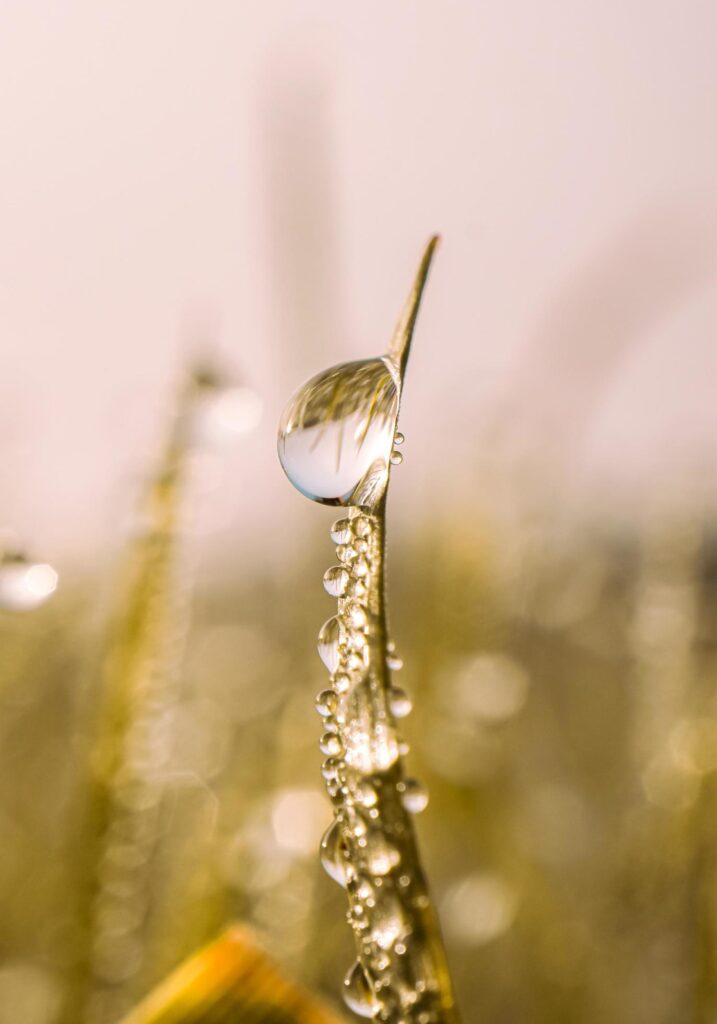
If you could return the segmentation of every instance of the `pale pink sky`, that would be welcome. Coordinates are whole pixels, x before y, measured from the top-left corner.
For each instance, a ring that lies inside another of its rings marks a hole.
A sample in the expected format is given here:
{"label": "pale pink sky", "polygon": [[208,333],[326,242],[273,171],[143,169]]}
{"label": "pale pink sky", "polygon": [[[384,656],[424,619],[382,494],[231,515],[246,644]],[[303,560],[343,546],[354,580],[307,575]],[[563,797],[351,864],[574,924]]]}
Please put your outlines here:
{"label": "pale pink sky", "polygon": [[441,481],[458,498],[480,486],[474,460],[478,436],[497,436],[509,449],[566,462],[574,476],[606,496],[677,483],[695,463],[710,477],[717,466],[717,234],[717,5],[710,0],[503,0],[499,3],[442,1],[172,0],[3,0],[0,17],[0,518],[49,558],[95,552],[121,535],[128,484],[135,484],[160,433],[184,353],[201,324],[215,335],[218,350],[265,400],[261,429],[230,457],[213,513],[219,543],[284,520],[302,504],[282,478],[274,450],[275,426],[285,398],[303,379],[331,363],[382,351],[426,237],[436,229],[444,235],[416,340],[401,424],[408,438],[403,495],[425,495],[428,480]]}

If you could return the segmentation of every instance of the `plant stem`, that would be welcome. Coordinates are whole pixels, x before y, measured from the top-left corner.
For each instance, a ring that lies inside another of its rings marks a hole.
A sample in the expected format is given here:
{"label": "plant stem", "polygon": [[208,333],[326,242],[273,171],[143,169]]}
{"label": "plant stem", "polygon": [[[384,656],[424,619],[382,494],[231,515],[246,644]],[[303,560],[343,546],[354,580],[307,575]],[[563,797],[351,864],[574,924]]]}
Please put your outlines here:
{"label": "plant stem", "polygon": [[[319,652],[331,672],[332,688],[318,695],[317,706],[327,725],[320,747],[329,756],[323,768],[336,819],[322,841],[322,860],[329,874],[347,888],[349,904],[348,918],[355,934],[358,961],[345,978],[345,1000],[354,1011],[390,1024],[459,1024],[438,922],[420,860],[411,811],[422,810],[427,798],[417,781],[405,777],[402,756],[407,749],[399,736],[396,718],[411,709],[405,694],[392,685],[392,669],[401,668],[388,634],[385,580],[387,486],[375,504],[350,506],[347,517],[331,528],[340,564],[327,573],[327,590],[338,595],[338,615],[325,624],[319,638]],[[435,237],[428,245],[387,356],[402,383],[420,299],[436,243]]]}

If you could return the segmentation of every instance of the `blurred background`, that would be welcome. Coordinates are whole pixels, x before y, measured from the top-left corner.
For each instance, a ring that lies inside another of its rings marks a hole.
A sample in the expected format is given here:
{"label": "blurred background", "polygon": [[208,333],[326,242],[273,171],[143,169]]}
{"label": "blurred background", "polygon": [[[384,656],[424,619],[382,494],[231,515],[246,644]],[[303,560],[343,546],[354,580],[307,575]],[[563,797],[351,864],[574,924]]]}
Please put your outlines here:
{"label": "blurred background", "polygon": [[314,637],[331,610],[320,580],[334,556],[327,532],[333,517],[290,488],[275,457],[276,422],[290,393],[320,368],[383,352],[428,235],[443,234],[416,333],[401,418],[406,463],[394,472],[389,514],[391,622],[416,710],[406,724],[410,768],[428,783],[432,799],[418,826],[466,1022],[713,1023],[717,1018],[717,487],[717,292],[716,7],[705,0],[501,2],[230,3],[5,0],[0,14],[0,742],[0,1024],[112,1024],[184,957],[236,920],[248,924],[288,975],[333,1002],[352,953],[342,895],[319,870],[315,849],[331,813],[321,785],[313,697],[325,680]]}

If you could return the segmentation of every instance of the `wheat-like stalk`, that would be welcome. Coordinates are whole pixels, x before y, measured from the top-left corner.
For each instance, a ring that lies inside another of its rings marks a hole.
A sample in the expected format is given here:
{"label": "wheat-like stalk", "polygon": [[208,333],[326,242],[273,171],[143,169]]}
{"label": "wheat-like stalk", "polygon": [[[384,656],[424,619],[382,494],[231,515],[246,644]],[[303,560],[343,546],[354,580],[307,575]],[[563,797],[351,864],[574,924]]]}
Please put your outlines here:
{"label": "wheat-like stalk", "polygon": [[155,863],[171,738],[168,716],[176,700],[181,659],[188,627],[192,575],[178,559],[189,469],[203,410],[221,385],[213,373],[199,368],[189,375],[179,396],[178,408],[164,452],[146,493],[141,518],[142,528],[122,567],[124,578],[117,584],[121,596],[108,641],[100,690],[101,704],[91,758],[92,775],[89,808],[91,841],[85,849],[88,905],[84,911],[87,942],[77,992],[68,1009],[69,1019],[98,1024],[114,1020],[133,1001],[148,959],[146,941]]}
{"label": "wheat-like stalk", "polygon": [[327,591],[338,599],[338,613],[326,622],[319,635],[319,652],[331,675],[331,687],[318,694],[317,707],[326,729],[319,744],[326,757],[322,770],[334,808],[334,821],[321,843],[322,862],[330,875],[346,888],[358,956],[345,981],[345,1002],[358,1014],[394,1024],[456,1024],[458,1018],[439,929],[419,857],[411,814],[424,808],[428,797],[420,784],[404,775],[403,758],[405,750],[396,721],[411,710],[408,695],[393,685],[391,675],[401,664],[389,639],[385,593],[385,546],[386,498],[390,466],[402,460],[393,446],[404,441],[396,429],[402,387],[415,320],[437,239],[433,238],[427,247],[403,315],[385,357],[337,366],[310,380],[291,400],[280,423],[279,455],[287,475],[301,491],[321,503],[346,506],[349,512],[331,528],[339,562],[323,577]]}

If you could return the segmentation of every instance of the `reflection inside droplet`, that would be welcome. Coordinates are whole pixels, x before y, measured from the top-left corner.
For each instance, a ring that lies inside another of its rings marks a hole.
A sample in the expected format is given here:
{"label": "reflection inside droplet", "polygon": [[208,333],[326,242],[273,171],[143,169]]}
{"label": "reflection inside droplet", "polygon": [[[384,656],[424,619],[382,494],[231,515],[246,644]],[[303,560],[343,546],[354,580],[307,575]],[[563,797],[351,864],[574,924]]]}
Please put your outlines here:
{"label": "reflection inside droplet", "polygon": [[310,499],[331,505],[360,504],[372,505],[380,498],[386,486],[398,408],[398,382],[385,359],[372,359],[339,365],[314,377],[295,394],[285,409],[279,427],[278,450],[280,461],[291,482]]}

